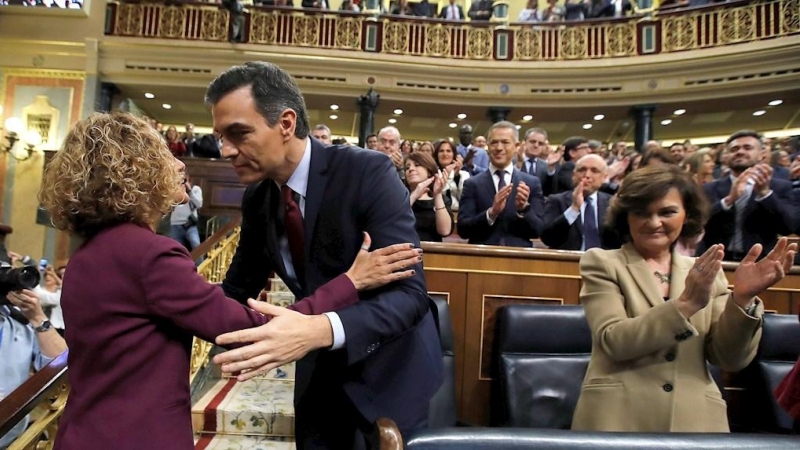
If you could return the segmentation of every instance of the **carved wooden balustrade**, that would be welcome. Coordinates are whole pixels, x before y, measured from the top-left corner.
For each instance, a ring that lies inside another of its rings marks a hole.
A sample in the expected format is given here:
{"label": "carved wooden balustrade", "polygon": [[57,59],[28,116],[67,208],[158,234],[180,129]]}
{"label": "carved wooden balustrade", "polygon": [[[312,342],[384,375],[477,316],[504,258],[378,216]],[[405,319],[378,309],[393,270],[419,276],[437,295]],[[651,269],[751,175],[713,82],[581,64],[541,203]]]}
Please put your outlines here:
{"label": "carved wooden balustrade", "polygon": [[[728,2],[722,5],[665,12],[654,16],[633,16],[622,19],[538,24],[476,24],[433,19],[378,16],[346,12],[277,8],[251,7],[245,11],[244,43],[287,47],[310,48],[438,58],[495,61],[552,61],[626,57],[676,52],[744,43],[792,35],[800,33],[800,0]],[[115,36],[227,42],[231,18],[229,12],[214,4],[196,3],[137,3],[123,1],[108,3],[106,34]]]}

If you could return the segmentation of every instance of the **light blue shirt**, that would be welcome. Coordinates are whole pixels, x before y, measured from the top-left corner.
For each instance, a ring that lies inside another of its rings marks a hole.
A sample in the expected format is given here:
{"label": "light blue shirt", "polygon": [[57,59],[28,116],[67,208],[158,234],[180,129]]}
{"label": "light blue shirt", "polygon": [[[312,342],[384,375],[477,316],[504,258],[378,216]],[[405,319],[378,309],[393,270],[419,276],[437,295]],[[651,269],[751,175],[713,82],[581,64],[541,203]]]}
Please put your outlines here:
{"label": "light blue shirt", "polygon": [[[29,325],[25,325],[11,318],[8,306],[0,306],[0,398],[6,397],[25,381],[29,378],[31,363],[37,371],[54,359],[42,354],[33,328]],[[26,429],[29,418],[25,418],[0,439],[0,448],[4,448],[9,445]]]}
{"label": "light blue shirt", "polygon": [[[583,226],[583,221],[584,213],[587,203],[585,200],[581,205],[580,212],[576,212],[571,206],[566,209],[563,214],[566,219],[571,226],[574,222],[580,218]],[[597,212],[598,195],[596,191],[587,198],[591,198],[592,203],[592,207],[594,211],[595,223],[598,219],[598,210]],[[581,251],[585,251],[585,237],[582,237]],[[596,223],[597,230],[599,230],[600,226]]]}
{"label": "light blue shirt", "polygon": [[[486,150],[478,147],[471,147],[477,150],[473,158],[472,163],[475,169],[476,170],[470,171],[471,175],[474,175],[481,172],[487,171],[489,167],[489,159],[488,154]],[[456,149],[458,154],[465,158],[468,152],[469,148],[459,144]]]}
{"label": "light blue shirt", "polygon": [[[302,215],[305,219],[305,208],[311,157],[311,142],[309,138],[306,138],[306,144],[303,156],[298,165],[286,184],[296,193],[300,196],[298,204]],[[324,313],[330,321],[333,333],[333,344],[331,349],[335,350],[343,347],[346,341],[343,325],[338,315],[334,312]],[[286,269],[287,277],[293,281],[297,281],[297,277],[293,265],[287,235],[284,233],[279,239],[279,246],[281,255]],[[281,186],[277,182],[279,189]]]}

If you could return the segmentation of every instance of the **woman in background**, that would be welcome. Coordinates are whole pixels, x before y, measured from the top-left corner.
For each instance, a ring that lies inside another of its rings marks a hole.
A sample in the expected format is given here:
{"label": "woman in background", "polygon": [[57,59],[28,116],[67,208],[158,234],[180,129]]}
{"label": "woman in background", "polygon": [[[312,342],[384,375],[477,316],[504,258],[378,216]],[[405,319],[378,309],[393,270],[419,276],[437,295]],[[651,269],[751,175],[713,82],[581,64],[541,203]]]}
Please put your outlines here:
{"label": "woman in background", "polygon": [[454,142],[448,138],[437,140],[434,144],[434,158],[440,170],[448,175],[444,189],[445,203],[449,197],[451,211],[456,212],[459,210],[459,204],[464,183],[470,176],[469,172],[465,170],[461,170],[463,159],[457,152]]}
{"label": "woman in background", "polygon": [[187,148],[184,142],[180,138],[177,130],[175,126],[170,126],[167,131],[165,136],[169,150],[176,157],[182,157],[186,152]]}
{"label": "woman in background", "polygon": [[709,148],[704,148],[699,150],[687,158],[684,166],[688,172],[698,184],[702,186],[704,184],[714,180],[713,175],[715,164]]}
{"label": "woman in background", "polygon": [[443,237],[449,236],[453,230],[453,217],[444,199],[443,192],[448,175],[439,170],[432,157],[425,153],[415,152],[406,157],[405,168],[406,182],[410,192],[410,201],[416,220],[415,227],[421,241],[441,242]]}
{"label": "woman in background", "polygon": [[696,259],[684,257],[673,250],[678,237],[695,237],[703,228],[708,216],[708,206],[701,188],[679,167],[666,165],[641,168],[627,177],[607,213],[606,226],[616,232],[625,245],[619,250],[590,249],[581,257],[580,266],[583,284],[580,297],[592,334],[592,354],[573,419],[573,430],[644,432],[728,432],[727,408],[719,390],[708,371],[707,361],[726,371],[738,372],[754,358],[761,335],[763,306],[757,295],[780,280],[791,267],[797,246],[782,238],[771,252],[758,262],[762,248],[760,244],[754,245],[733,274],[733,291],[729,290],[726,277],[721,267],[724,250],[722,245],[714,245]]}
{"label": "woman in background", "polygon": [[[221,290],[198,275],[186,249],[168,237],[156,235],[154,229],[174,205],[187,201],[183,163],[173,157],[160,135],[144,121],[128,113],[95,113],[75,125],[46,169],[40,199],[58,229],[66,230],[84,241],[69,260],[70,275],[63,283],[61,299],[70,350],[68,363],[71,391],[55,442],[56,450],[114,449],[118,450],[161,449],[189,450],[193,448],[188,375],[193,334],[211,343],[222,333],[263,325],[269,319],[226,297]],[[366,235],[364,244],[351,269],[320,288],[315,294],[292,305],[293,309],[308,315],[340,309],[358,301],[357,290],[379,287],[392,280],[412,276],[401,268],[422,258],[406,243],[368,253],[369,239]]]}

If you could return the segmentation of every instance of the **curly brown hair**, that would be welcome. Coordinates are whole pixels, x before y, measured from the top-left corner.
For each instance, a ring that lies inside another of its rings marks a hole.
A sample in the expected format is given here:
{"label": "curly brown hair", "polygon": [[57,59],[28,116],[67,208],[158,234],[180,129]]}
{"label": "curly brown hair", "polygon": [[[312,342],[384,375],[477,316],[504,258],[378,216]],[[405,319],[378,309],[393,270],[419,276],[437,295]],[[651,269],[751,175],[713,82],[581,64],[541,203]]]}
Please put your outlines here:
{"label": "curly brown hair", "polygon": [[630,230],[628,220],[629,213],[646,210],[651,203],[667,195],[671,189],[676,189],[681,197],[686,215],[686,219],[679,237],[695,237],[701,233],[709,217],[709,206],[704,192],[686,173],[674,164],[649,166],[638,169],[626,176],[619,191],[612,201],[606,215],[606,228],[613,231],[622,242],[628,242],[630,238]]}
{"label": "curly brown hair", "polygon": [[46,168],[39,199],[49,213],[56,228],[84,237],[90,237],[105,228],[118,223],[133,223],[150,227],[163,217],[176,204],[175,199],[184,175],[178,168],[163,138],[145,121],[129,113],[114,112],[110,113],[95,113],[76,123],[65,139],[62,149],[57,152]]}

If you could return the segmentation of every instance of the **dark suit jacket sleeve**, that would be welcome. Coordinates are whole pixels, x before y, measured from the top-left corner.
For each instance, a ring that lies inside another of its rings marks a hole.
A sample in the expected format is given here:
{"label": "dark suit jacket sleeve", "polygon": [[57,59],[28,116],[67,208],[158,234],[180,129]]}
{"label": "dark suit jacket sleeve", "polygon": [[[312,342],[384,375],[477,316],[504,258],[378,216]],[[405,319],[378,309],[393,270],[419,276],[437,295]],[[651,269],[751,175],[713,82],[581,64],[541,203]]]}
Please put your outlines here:
{"label": "dark suit jacket sleeve", "polygon": [[476,181],[477,178],[469,178],[464,183],[461,199],[459,205],[458,226],[458,232],[461,237],[467,239],[471,239],[482,240],[491,233],[492,228],[489,224],[486,218],[486,210],[489,208],[481,208],[479,205],[479,197],[481,194],[486,195],[494,195],[491,193],[479,193],[480,187]]}
{"label": "dark suit jacket sleeve", "polygon": [[[542,231],[544,225],[542,219],[544,208],[544,199],[541,184],[538,178],[524,173],[520,173],[521,180],[525,182],[530,188],[529,200],[530,206],[529,210],[521,217],[517,216],[516,220],[509,224],[510,231],[514,235],[530,239],[539,237]],[[509,197],[508,202],[514,202],[513,198]]]}
{"label": "dark suit jacket sleeve", "polygon": [[[728,243],[724,241],[725,237],[725,230],[731,228],[735,220],[734,208],[727,210],[722,209],[721,200],[723,196],[718,195],[719,183],[726,183],[723,179],[710,183],[708,183],[703,186],[710,205],[710,210],[709,219],[706,225],[703,240],[697,251],[700,254],[712,245],[718,243]],[[729,191],[730,186],[728,185],[725,194]]]}
{"label": "dark suit jacket sleeve", "polygon": [[552,195],[548,198],[544,210],[543,220],[544,224],[541,236],[542,242],[550,248],[559,249],[564,247],[568,239],[571,226],[565,217],[563,212],[570,206],[565,206],[561,196]]}
{"label": "dark suit jacket sleeve", "polygon": [[220,288],[209,283],[197,273],[194,263],[185,248],[178,243],[163,239],[159,239],[142,255],[140,279],[145,293],[146,306],[155,316],[163,318],[207,341],[213,342],[218,335],[237,330],[259,326],[267,322],[267,318],[263,315],[247,308],[227,297]]}
{"label": "dark suit jacket sleeve", "polygon": [[793,233],[795,226],[795,218],[793,218],[791,184],[783,180],[773,180],[771,188],[773,192],[770,196],[756,203],[757,208],[755,214],[758,214],[759,220],[774,227],[775,233],[781,235],[788,235]]}
{"label": "dark suit jacket sleeve", "polygon": [[267,247],[266,238],[266,231],[263,225],[259,226],[259,214],[264,205],[264,195],[265,187],[260,185],[250,185],[246,190],[242,202],[242,223],[239,243],[222,285],[222,288],[226,295],[245,305],[248,298],[256,298],[258,294],[266,285],[269,275],[274,269],[270,260],[265,253]]}
{"label": "dark suit jacket sleeve", "polygon": [[[429,310],[429,302],[421,263],[413,267],[415,275],[411,278],[391,283],[381,288],[359,293],[360,302],[337,312],[342,322],[345,332],[347,358],[348,364],[355,364],[368,356],[371,351],[403,334],[418,324]],[[415,219],[410,204],[408,191],[397,176],[395,168],[388,157],[377,154],[367,158],[356,205],[347,205],[358,209],[363,229],[371,235],[373,248],[380,248],[399,243],[412,243],[419,247],[419,239],[414,227]]]}

